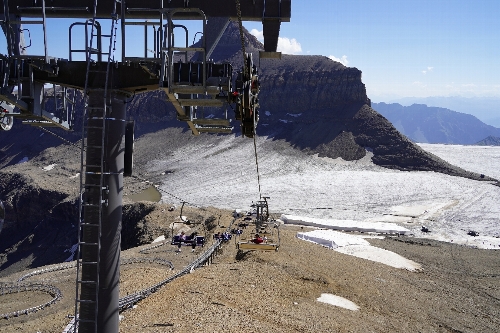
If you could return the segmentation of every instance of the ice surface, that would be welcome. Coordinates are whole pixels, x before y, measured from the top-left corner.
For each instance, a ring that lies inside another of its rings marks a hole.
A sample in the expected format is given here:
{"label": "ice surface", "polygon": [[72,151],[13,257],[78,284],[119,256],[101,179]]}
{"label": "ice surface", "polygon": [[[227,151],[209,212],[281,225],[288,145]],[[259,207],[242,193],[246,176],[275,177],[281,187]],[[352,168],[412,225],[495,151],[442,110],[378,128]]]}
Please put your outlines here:
{"label": "ice surface", "polygon": [[[347,221],[354,226],[364,223],[383,222],[408,229],[407,234],[483,248],[500,248],[500,231],[499,227],[500,209],[500,188],[488,182],[482,182],[431,172],[410,172],[387,169],[374,165],[371,161],[372,153],[368,151],[365,158],[352,162],[309,155],[280,142],[257,137],[257,147],[261,195],[269,196],[269,209],[278,218],[281,214],[339,221]],[[174,151],[168,160],[152,160],[146,165],[150,174],[157,174],[165,203],[177,203],[179,197],[195,206],[211,206],[229,209],[246,207],[259,196],[253,141],[239,137],[225,136],[220,138],[216,144],[201,140],[196,143]],[[500,157],[500,147],[482,147],[421,144],[422,148],[464,169],[499,178],[498,162]],[[480,233],[475,237],[467,235],[471,229]],[[423,225],[431,231],[427,233],[421,231]],[[164,193],[174,193],[176,197],[170,197]],[[173,172],[162,175],[167,169]]]}
{"label": "ice surface", "polygon": [[400,226],[392,223],[359,221],[349,220],[320,219],[316,218],[283,214],[280,218],[285,224],[297,224],[345,231],[369,232],[399,234],[405,234],[409,232],[409,229]]}
{"label": "ice surface", "polygon": [[405,258],[393,252],[372,246],[362,236],[330,230],[312,230],[314,231],[302,232],[297,233],[297,238],[331,248],[338,252],[381,263],[392,267],[406,269],[412,271],[422,269],[420,264]]}
{"label": "ice surface", "polygon": [[455,165],[459,166],[467,170],[492,177],[496,179],[500,180],[500,171],[498,158],[500,157],[500,147],[496,146],[454,145],[438,144],[419,144],[420,147]]}

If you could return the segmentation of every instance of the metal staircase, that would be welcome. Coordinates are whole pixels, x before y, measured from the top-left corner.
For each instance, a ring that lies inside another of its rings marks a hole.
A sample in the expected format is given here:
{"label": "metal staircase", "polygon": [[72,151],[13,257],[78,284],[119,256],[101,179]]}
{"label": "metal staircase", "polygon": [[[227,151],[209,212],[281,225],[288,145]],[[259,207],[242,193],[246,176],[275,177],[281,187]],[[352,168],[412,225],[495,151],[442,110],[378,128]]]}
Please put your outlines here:
{"label": "metal staircase", "polygon": [[[216,64],[207,60],[206,41],[206,30],[207,20],[203,10],[190,8],[164,10],[161,15],[166,19],[168,28],[160,51],[167,56],[160,57],[166,61],[162,63],[167,80],[163,84],[168,97],[178,111],[178,119],[187,122],[195,135],[203,132],[214,133],[232,133],[231,121],[227,116],[227,111],[222,118],[205,117],[205,108],[215,108],[222,107],[224,103],[228,101],[231,89],[232,68],[230,64]],[[203,34],[200,47],[188,46],[188,38],[185,45],[181,47],[174,45],[174,28],[183,28],[187,31],[184,26],[172,23],[177,13],[181,15],[189,12],[198,15],[203,22]],[[193,52],[200,61],[182,61],[183,55],[186,59],[188,52]]]}
{"label": "metal staircase", "polygon": [[[165,91],[168,99],[176,109],[178,120],[185,121],[195,135],[205,132],[214,133],[231,133],[233,128],[227,112],[215,111],[215,108],[219,108],[232,101],[231,89],[233,69],[229,63],[217,64],[207,60],[206,33],[207,18],[204,12],[197,8],[167,8],[162,1],[158,19],[141,22],[137,21],[127,22],[125,15],[145,10],[141,8],[125,7],[125,0],[122,0],[121,22],[122,28],[122,62],[139,62],[144,69],[148,71],[146,63],[155,63],[159,65],[159,73],[151,72],[151,75],[157,76],[159,80],[159,87]],[[125,34],[124,29],[129,26],[144,26],[144,57],[130,57],[125,54],[126,46]],[[199,46],[189,46],[188,30],[186,26],[174,22],[182,21],[187,15],[192,19],[201,20],[203,25],[202,38]],[[185,37],[184,45],[175,42],[174,31],[183,30]],[[148,28],[153,30],[153,46],[148,46]],[[227,27],[227,22],[221,22],[219,29]],[[221,37],[215,35],[214,40]]]}
{"label": "metal staircase", "polygon": [[[102,35],[96,20],[97,0],[94,0],[94,13],[93,18],[86,21],[85,30],[92,32],[87,36],[85,51],[86,55],[87,67],[84,92],[86,100],[82,133],[80,183],[79,223],[78,230],[78,247],[75,310],[75,321],[77,327],[85,327],[85,332],[92,331],[97,332],[99,308],[99,286],[102,218],[103,214],[103,209],[107,204],[105,197],[108,190],[104,180],[107,175],[105,163],[105,144],[107,120],[111,111],[111,105],[109,97],[111,85],[111,75],[116,39],[116,25],[118,17],[116,11],[118,0],[114,1],[114,10],[111,16],[111,31],[109,35]],[[109,39],[109,48],[107,52],[102,52],[101,39]],[[107,62],[101,62],[102,56],[107,57]],[[94,99],[88,96],[100,96]],[[93,82],[101,82],[100,86]],[[85,161],[85,152],[87,156]]]}

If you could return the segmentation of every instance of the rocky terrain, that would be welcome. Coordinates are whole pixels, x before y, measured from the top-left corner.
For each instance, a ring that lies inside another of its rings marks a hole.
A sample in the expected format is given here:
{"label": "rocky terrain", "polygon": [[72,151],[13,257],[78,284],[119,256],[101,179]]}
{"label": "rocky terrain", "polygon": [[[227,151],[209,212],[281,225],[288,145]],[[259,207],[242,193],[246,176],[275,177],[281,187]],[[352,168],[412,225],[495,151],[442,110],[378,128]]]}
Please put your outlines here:
{"label": "rocky terrain", "polygon": [[[260,121],[256,133],[274,141],[283,141],[297,149],[322,156],[350,161],[362,159],[369,149],[373,154],[372,162],[387,168],[434,171],[479,180],[492,180],[487,176],[471,173],[454,166],[423,150],[398,132],[387,120],[371,108],[359,70],[355,68],[348,68],[323,56],[284,55],[281,60],[262,59],[260,63],[261,99]],[[78,213],[77,205],[80,163],[78,125],[82,122],[77,119],[76,131],[67,133],[53,129],[48,133],[40,129],[16,123],[13,130],[0,133],[0,200],[5,201],[7,217],[0,238],[0,276],[17,270],[59,262],[66,258],[68,249],[76,242],[74,230]],[[188,146],[190,141],[195,139],[183,124],[177,121],[175,110],[167,101],[163,92],[155,91],[134,96],[130,99],[128,109],[129,117],[136,120],[136,137],[152,134],[151,143],[144,139],[142,150],[136,150],[136,163],[157,157],[148,155],[149,147],[160,145],[155,154],[166,156],[179,147]],[[138,229],[136,238],[128,236],[123,239],[122,249],[150,241],[154,235],[143,221],[152,208],[141,206],[128,207],[134,202],[127,201],[127,195],[141,191],[151,185],[137,178],[128,178],[124,191],[124,229]],[[238,46],[239,34],[236,24],[230,24],[214,52],[214,61],[230,61],[236,69],[241,62],[241,51]],[[257,60],[257,52],[263,45],[246,31],[246,48]],[[180,130],[169,131],[167,141],[157,142],[153,134],[158,129],[176,127]],[[43,169],[52,164],[58,165],[57,171],[48,173]],[[80,115],[82,107],[80,103],[77,109]],[[211,137],[203,134],[201,140]],[[235,130],[238,136],[237,123]]]}
{"label": "rocky terrain", "polygon": [[[233,239],[224,245],[210,266],[202,267],[166,285],[133,308],[121,312],[120,332],[238,332],[242,331],[293,332],[435,332],[443,333],[460,332],[494,333],[498,331],[500,312],[500,296],[498,286],[500,259],[497,250],[481,250],[439,242],[401,237],[369,240],[373,245],[395,252],[421,264],[422,270],[415,272],[393,268],[381,264],[339,253],[317,245],[299,240],[295,236],[298,231],[307,231],[306,227],[286,225],[281,227],[281,246],[277,252],[237,252]],[[23,283],[50,283],[61,290],[63,298],[51,306],[32,314],[0,320],[0,332],[62,332],[73,312],[74,270],[67,269],[37,275],[24,279]],[[168,244],[151,249],[146,245],[122,252],[122,260],[154,258],[169,260],[174,264],[174,269],[145,261],[121,265],[120,295],[123,296],[159,282],[177,271],[202,252],[200,247],[193,253],[185,249],[179,254]],[[46,293],[25,291],[18,294],[0,295],[0,313],[38,305],[50,298]],[[316,301],[324,293],[341,296],[355,303],[360,309],[355,311]],[[150,224],[159,228],[164,224],[164,214],[161,209],[147,216]],[[220,210],[221,217],[218,230],[225,230],[231,220],[230,215]],[[14,281],[29,270],[1,277],[0,283]]]}
{"label": "rocky terrain", "polygon": [[[328,332],[495,332],[499,325],[499,294],[495,282],[499,274],[498,253],[464,248],[445,244],[393,239],[372,241],[424,264],[424,273],[412,273],[383,267],[295,240],[296,227],[284,227],[283,245],[277,253],[249,253],[237,256],[234,245],[226,247],[215,264],[176,281],[139,305],[138,309],[125,312],[121,327],[122,332],[252,331],[299,332],[323,331]],[[493,180],[488,177],[462,170],[424,151],[398,132],[387,120],[371,108],[358,69],[348,68],[325,57],[284,55],[282,60],[261,60],[261,114],[257,134],[312,154],[351,161],[364,157],[367,149],[373,152],[372,162],[381,166],[403,170],[429,170],[479,180]],[[16,124],[14,130],[0,133],[0,199],[5,203],[6,217],[0,236],[0,279],[10,282],[25,270],[62,262],[71,256],[70,248],[76,243],[77,204],[79,187],[80,155],[78,145],[62,144],[61,137],[71,143],[78,143],[79,134],[55,132],[57,137],[36,128]],[[137,251],[136,247],[150,242],[160,235],[170,236],[170,225],[180,214],[179,210],[168,212],[169,205],[133,202],[129,197],[151,186],[146,170],[139,168],[152,158],[165,157],[177,149],[188,147],[193,137],[184,125],[176,120],[175,111],[159,91],[136,95],[129,103],[129,117],[136,119],[137,136],[141,135],[142,147],[156,147],[135,151],[139,177],[126,178],[124,182],[124,206],[122,250]],[[0,321],[0,332],[59,331],[71,312],[71,293],[62,303],[31,316]],[[234,24],[230,25],[214,54],[214,59],[232,61],[236,69],[242,57],[236,41],[240,39]],[[151,283],[164,271],[154,268],[151,274],[138,273],[147,268],[139,266],[138,271],[123,272],[123,294],[133,291],[138,276],[143,284]],[[316,299],[323,292],[341,295],[357,303],[362,311],[355,312],[316,303]],[[191,207],[184,211],[190,218],[203,221],[229,212]],[[256,52],[262,45],[247,32],[246,37],[248,51]],[[74,289],[71,273],[63,273],[61,290]],[[159,140],[155,132],[166,127],[168,135]],[[217,140],[217,136],[202,135],[195,140]],[[172,260],[175,256],[170,248],[161,254]],[[175,259],[181,268],[191,257],[183,254],[184,261]],[[4,304],[13,304],[21,298],[9,298]],[[50,165],[58,166],[48,173]],[[436,254],[446,254],[446,260]]]}

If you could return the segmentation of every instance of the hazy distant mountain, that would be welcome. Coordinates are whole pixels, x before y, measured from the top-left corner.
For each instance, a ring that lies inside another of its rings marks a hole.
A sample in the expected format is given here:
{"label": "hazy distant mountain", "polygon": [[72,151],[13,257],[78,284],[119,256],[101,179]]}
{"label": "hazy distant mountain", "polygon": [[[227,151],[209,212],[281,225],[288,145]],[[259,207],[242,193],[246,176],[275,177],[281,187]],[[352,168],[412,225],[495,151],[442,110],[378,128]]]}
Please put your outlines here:
{"label": "hazy distant mountain", "polygon": [[410,106],[403,106],[400,104],[373,103],[372,107],[385,117],[402,133],[415,142],[428,143],[469,144],[475,144],[479,141],[489,136],[500,137],[500,129],[486,124],[475,117],[469,114],[462,113],[439,107],[431,107],[421,104],[414,104]]}
{"label": "hazy distant mountain", "polygon": [[500,137],[488,136],[488,137],[476,143],[476,145],[493,146],[500,146]]}
{"label": "hazy distant mountain", "polygon": [[398,103],[407,106],[414,104],[424,104],[432,106],[445,108],[459,112],[473,115],[485,123],[496,127],[500,128],[500,98],[486,97],[474,97],[470,98],[458,96],[446,97],[433,96],[424,98],[410,97],[386,100],[389,103]]}

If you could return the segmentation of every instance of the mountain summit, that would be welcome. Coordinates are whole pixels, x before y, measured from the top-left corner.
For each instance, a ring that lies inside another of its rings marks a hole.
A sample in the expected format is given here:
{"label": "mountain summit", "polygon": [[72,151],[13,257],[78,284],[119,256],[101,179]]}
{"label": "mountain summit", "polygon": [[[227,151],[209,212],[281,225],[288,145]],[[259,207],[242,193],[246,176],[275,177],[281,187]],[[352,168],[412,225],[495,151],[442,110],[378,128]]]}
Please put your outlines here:
{"label": "mountain summit", "polygon": [[[258,66],[261,89],[259,94],[260,110],[260,120],[256,130],[257,135],[276,140],[285,140],[297,148],[322,156],[350,161],[363,158],[368,150],[374,153],[372,160],[375,164],[389,168],[404,170],[419,170],[432,171],[479,180],[492,180],[489,178],[462,170],[421,149],[404,136],[385,118],[373,109],[362,80],[362,72],[356,68],[347,67],[324,56],[296,55],[283,54],[281,59],[258,59],[258,53],[264,46],[244,28],[245,51],[253,54],[254,64]],[[161,90],[135,95],[128,104],[129,117],[136,120],[136,133],[140,135],[169,127],[184,127],[183,123],[177,121],[176,112]],[[39,130],[19,125],[14,130],[1,134],[0,159],[0,166],[10,165],[17,161],[12,156],[24,156],[30,158],[48,147],[56,145],[57,138],[47,139],[45,145],[37,138],[40,134]],[[230,22],[222,36],[211,57],[216,62],[230,62],[236,72],[243,63],[240,32],[237,22]],[[80,135],[62,134],[71,141],[79,140]]]}
{"label": "mountain summit", "polygon": [[[485,180],[479,175],[464,171],[423,150],[405,137],[384,117],[371,108],[371,102],[366,93],[365,86],[362,82],[362,72],[355,68],[347,67],[324,56],[294,55],[283,54],[281,60],[273,59],[262,59],[253,61],[259,66],[259,76],[261,84],[260,101],[260,119],[257,129],[257,135],[286,140],[297,148],[304,149],[321,156],[336,158],[340,157],[345,160],[357,160],[364,157],[367,151],[373,151],[373,162],[384,167],[405,170],[420,170],[433,171],[480,180]],[[234,68],[240,68],[242,61],[241,40],[237,23],[231,21],[211,56],[216,61],[232,62]],[[263,45],[244,28],[245,47],[247,52],[252,52],[254,59],[258,59],[258,51],[263,49]]]}

